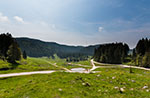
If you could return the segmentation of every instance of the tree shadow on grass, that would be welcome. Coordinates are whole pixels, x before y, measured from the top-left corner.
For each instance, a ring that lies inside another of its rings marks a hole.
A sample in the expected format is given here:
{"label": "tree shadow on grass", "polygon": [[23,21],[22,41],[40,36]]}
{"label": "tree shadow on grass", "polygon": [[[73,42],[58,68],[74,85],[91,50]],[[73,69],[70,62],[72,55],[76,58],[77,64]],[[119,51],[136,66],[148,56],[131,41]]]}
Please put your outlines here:
{"label": "tree shadow on grass", "polygon": [[8,64],[12,67],[9,69],[16,69],[18,67],[19,63],[14,62],[16,63],[12,63]]}
{"label": "tree shadow on grass", "polygon": [[10,63],[9,66],[11,67],[8,67],[0,68],[0,71],[12,70],[17,68],[19,64],[20,63]]}
{"label": "tree shadow on grass", "polygon": [[11,69],[9,68],[0,68],[0,71],[5,71]]}

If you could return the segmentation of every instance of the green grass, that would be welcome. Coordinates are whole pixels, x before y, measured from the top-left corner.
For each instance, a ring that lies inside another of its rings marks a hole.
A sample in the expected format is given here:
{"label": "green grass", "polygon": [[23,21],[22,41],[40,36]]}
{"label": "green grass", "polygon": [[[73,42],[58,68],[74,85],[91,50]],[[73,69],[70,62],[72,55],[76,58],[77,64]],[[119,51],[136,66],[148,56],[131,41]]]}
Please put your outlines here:
{"label": "green grass", "polygon": [[73,62],[74,64],[78,64],[85,65],[92,66],[90,60],[90,59],[86,61]]}
{"label": "green grass", "polygon": [[[0,81],[0,98],[149,98],[150,96],[150,92],[147,91],[150,90],[150,81],[149,83],[150,77],[150,72],[141,70],[134,69],[134,73],[130,74],[128,70],[130,69],[109,69],[103,68],[105,69],[97,69],[102,72],[98,73],[92,74],[67,73],[63,72],[58,72],[46,75],[34,75],[17,77],[9,78],[1,78]],[[124,88],[125,92],[120,92],[120,90],[119,89],[115,89],[115,87]],[[144,86],[148,86],[148,88],[144,89],[143,88]]]}
{"label": "green grass", "polygon": [[60,69],[54,66],[49,63],[50,62],[48,58],[34,58],[28,57],[28,58],[27,60],[21,59],[23,60],[16,62],[19,64],[11,64],[5,61],[0,60],[0,67],[1,71],[0,69],[0,74],[5,73],[10,73],[19,72],[34,71],[49,70],[58,70]]}
{"label": "green grass", "polygon": [[[86,65],[90,67],[83,67],[83,65],[82,68],[90,69],[92,66],[90,63],[90,60],[77,62],[66,62],[66,59],[61,59],[57,57],[56,59],[51,59],[50,57],[49,61],[55,63],[59,66],[60,69],[64,67],[68,69],[77,68],[81,67],[82,66],[80,66],[76,64]],[[67,63],[72,63],[70,64]]]}
{"label": "green grass", "polygon": [[[78,73],[74,73],[56,72],[51,74],[39,75],[34,75],[24,76],[5,78],[0,78],[0,98],[150,98],[150,71],[146,71],[137,69],[132,69],[133,73],[129,73],[129,69],[127,68],[121,68],[117,67],[119,68],[98,68],[94,71],[99,71],[99,73],[82,74]],[[19,64],[13,65],[6,62],[0,60],[0,69],[8,69],[10,70],[0,71],[0,74],[4,73],[21,72],[28,71],[49,70],[59,70],[63,68],[64,67],[69,69],[78,67],[82,67],[75,64],[88,65],[90,69],[90,61],[85,61],[74,63],[75,62],[71,63],[74,65],[68,65],[65,59],[58,59],[60,58],[54,59],[47,58],[42,57],[44,58],[29,58],[25,60],[18,61]],[[55,64],[53,63],[57,63],[58,67],[56,67],[50,64],[50,63]],[[123,87],[124,91],[119,90]],[[142,88],[145,86],[147,88]],[[10,69],[13,68],[15,69]]]}
{"label": "green grass", "polygon": [[116,66],[117,67],[119,65],[113,65],[109,64],[111,65],[105,64],[99,64],[95,63],[95,66]]}
{"label": "green grass", "polygon": [[[75,65],[77,64],[88,65],[89,67],[81,67],[83,68],[89,69],[91,68],[90,61],[84,61],[76,62],[72,62],[71,61],[72,65],[68,64],[65,59],[61,59],[57,57],[54,59],[45,57],[39,58],[28,57],[28,59],[26,60],[22,59],[21,61],[17,61],[18,64],[11,64],[5,61],[0,60],[0,74],[10,73],[21,72],[35,71],[50,70],[63,70],[63,68],[69,68],[67,69],[78,68],[82,66]],[[57,67],[52,64],[57,63],[55,64],[59,66]]]}

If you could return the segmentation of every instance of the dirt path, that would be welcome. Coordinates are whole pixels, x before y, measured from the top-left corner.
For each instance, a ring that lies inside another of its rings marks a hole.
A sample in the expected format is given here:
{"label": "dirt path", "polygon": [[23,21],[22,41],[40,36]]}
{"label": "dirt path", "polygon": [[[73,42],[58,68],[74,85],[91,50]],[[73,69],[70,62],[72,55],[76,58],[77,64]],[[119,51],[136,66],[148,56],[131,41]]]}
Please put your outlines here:
{"label": "dirt path", "polygon": [[16,73],[4,74],[0,74],[0,78],[8,77],[21,76],[26,75],[39,74],[47,74],[52,73],[57,71],[53,70],[50,70],[52,71],[40,71],[26,72]]}
{"label": "dirt path", "polygon": [[[99,71],[94,71],[95,69],[100,68],[111,68],[118,67],[119,66],[120,67],[127,68],[131,68],[129,67],[134,68],[145,70],[146,70],[150,71],[150,69],[141,67],[132,66],[120,64],[121,65],[116,64],[107,64],[96,62],[92,59],[91,58],[91,62],[92,68],[91,69],[80,72],[76,72],[79,73],[86,73],[95,72],[95,73]],[[51,70],[49,71],[40,71],[26,72],[16,73],[4,74],[0,74],[0,78],[10,77],[19,76],[27,75],[38,74],[49,74],[55,72],[63,72],[61,71]],[[65,72],[75,73],[77,73],[66,68],[61,68],[65,70]],[[95,66],[95,64],[106,65],[112,65],[110,66]],[[58,65],[56,65],[56,63],[53,64],[49,62],[51,64],[56,67],[58,67]],[[117,66],[115,65],[119,65]]]}
{"label": "dirt path", "polygon": [[70,72],[72,71],[68,69],[63,67],[59,67],[55,62],[54,64],[52,63],[47,61],[47,63],[48,63],[56,67],[64,70],[68,72]]}
{"label": "dirt path", "polygon": [[[149,68],[144,68],[145,67],[129,66],[129,65],[123,65],[123,64],[107,64],[107,63],[99,63],[99,62],[97,62],[92,59],[91,61],[93,65],[94,64],[95,67],[95,64],[100,64],[100,65],[110,65],[110,66],[99,66],[99,68],[109,68],[109,67],[112,68],[112,67],[118,67],[119,66],[119,67],[123,67],[123,68],[136,68],[137,69],[147,70],[147,71],[150,71],[150,69]],[[111,66],[114,65],[114,66]],[[94,64],[94,63],[96,63]],[[117,66],[116,66],[117,65]]]}
{"label": "dirt path", "polygon": [[91,59],[91,62],[92,68],[89,70],[92,71],[96,69],[100,67],[99,66],[95,66],[94,61],[95,60]]}
{"label": "dirt path", "polygon": [[[0,74],[0,78],[10,77],[19,76],[27,75],[38,74],[49,74],[55,72],[63,72],[61,71],[56,70],[58,71],[55,70],[51,70],[49,71],[40,71],[26,72],[14,73],[4,74]],[[97,72],[92,70],[94,70],[99,67],[96,67],[94,63],[92,62],[94,61],[91,61],[92,65],[92,68],[91,69],[78,72],[79,71],[76,72],[63,67],[61,67],[59,68],[65,70],[65,72],[76,73],[89,73],[93,71],[93,72]],[[48,63],[56,67],[60,67],[55,63],[54,64],[49,62]],[[82,66],[81,64],[80,66]]]}

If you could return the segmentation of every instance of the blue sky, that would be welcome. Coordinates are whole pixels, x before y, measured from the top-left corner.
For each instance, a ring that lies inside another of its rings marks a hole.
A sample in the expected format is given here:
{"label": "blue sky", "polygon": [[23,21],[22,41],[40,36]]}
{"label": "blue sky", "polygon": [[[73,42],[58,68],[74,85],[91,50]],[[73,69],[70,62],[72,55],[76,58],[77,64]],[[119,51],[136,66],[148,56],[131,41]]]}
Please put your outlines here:
{"label": "blue sky", "polygon": [[84,45],[97,44],[113,42],[124,42],[128,43],[131,48],[135,47],[137,41],[143,37],[147,37],[150,38],[150,0],[1,0],[0,7],[0,32],[10,32],[13,36],[18,37],[29,37],[39,39],[46,41],[53,41],[64,44],[71,45]]}

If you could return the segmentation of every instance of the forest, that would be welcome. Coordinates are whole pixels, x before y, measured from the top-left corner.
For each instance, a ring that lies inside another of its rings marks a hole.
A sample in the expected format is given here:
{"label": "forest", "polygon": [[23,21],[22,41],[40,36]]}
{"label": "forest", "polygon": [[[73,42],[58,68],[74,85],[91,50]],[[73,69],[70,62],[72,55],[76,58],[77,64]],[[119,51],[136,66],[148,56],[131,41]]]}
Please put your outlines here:
{"label": "forest", "polygon": [[130,63],[131,61],[133,65],[135,65],[145,67],[150,67],[150,39],[145,38],[144,40],[144,38],[140,40],[139,41],[136,46],[133,50],[131,54],[129,54],[129,46],[127,44],[119,43],[115,43],[100,45],[96,50],[95,48],[94,57],[93,55],[94,60],[102,63],[119,64],[121,64],[125,62],[126,62],[126,58],[130,58]]}
{"label": "forest", "polygon": [[150,39],[145,38],[147,39],[142,38],[144,39],[139,40],[139,41],[136,47],[133,51],[133,55],[132,58],[135,65],[145,67],[149,67],[150,69]]}
{"label": "forest", "polygon": [[15,38],[20,47],[23,53],[23,50],[24,52],[25,50],[28,55],[28,56],[33,57],[53,57],[54,54],[58,54],[56,55],[63,59],[64,58],[73,58],[77,59],[81,57],[82,55],[82,57],[93,56],[94,52],[94,49],[98,47],[100,45],[92,45],[84,47],[85,46],[71,46],[59,44],[55,42],[45,42],[40,40],[28,38]]}
{"label": "forest", "polygon": [[99,62],[106,63],[117,64],[121,64],[124,60],[124,58],[128,55],[129,47],[127,44],[119,43],[110,43],[112,44],[108,44],[100,45],[99,48],[95,49],[95,52],[93,58],[94,56],[94,60]]}

